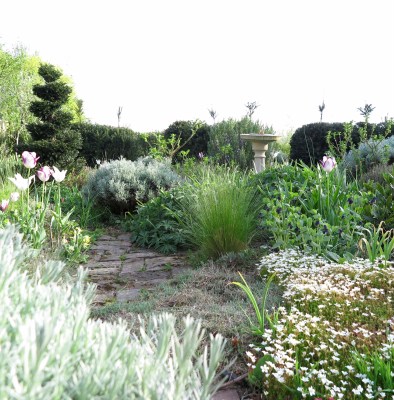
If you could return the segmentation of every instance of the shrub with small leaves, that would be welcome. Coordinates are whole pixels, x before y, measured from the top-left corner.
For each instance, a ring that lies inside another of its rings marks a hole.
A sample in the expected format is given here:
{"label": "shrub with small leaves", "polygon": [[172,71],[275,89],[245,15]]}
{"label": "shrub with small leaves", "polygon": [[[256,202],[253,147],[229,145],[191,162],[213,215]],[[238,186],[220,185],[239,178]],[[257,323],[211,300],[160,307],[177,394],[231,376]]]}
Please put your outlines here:
{"label": "shrub with small leaves", "polygon": [[85,196],[95,199],[96,203],[108,207],[115,213],[120,213],[135,210],[138,203],[144,203],[157,196],[160,190],[167,190],[174,186],[181,179],[171,168],[170,162],[166,161],[159,161],[149,157],[146,157],[133,161],[122,159],[104,163],[90,175],[86,184],[82,190]]}

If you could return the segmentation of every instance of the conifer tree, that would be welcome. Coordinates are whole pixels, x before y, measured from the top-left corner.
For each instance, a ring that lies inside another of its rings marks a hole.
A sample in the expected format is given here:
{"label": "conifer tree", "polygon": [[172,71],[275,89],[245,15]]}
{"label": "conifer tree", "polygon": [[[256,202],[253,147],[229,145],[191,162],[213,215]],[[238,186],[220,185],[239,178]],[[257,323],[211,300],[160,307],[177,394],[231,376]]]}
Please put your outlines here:
{"label": "conifer tree", "polygon": [[39,69],[39,74],[43,79],[45,83],[33,86],[33,93],[39,99],[32,102],[30,106],[30,110],[34,116],[38,119],[36,123],[31,123],[27,127],[32,139],[28,145],[24,144],[24,150],[35,151],[40,157],[40,162],[45,165],[56,166],[59,168],[71,168],[77,158],[82,145],[82,141],[80,133],[71,129],[72,114],[62,109],[67,102],[72,91],[71,87],[61,80],[62,73],[52,65],[48,64],[42,64]]}

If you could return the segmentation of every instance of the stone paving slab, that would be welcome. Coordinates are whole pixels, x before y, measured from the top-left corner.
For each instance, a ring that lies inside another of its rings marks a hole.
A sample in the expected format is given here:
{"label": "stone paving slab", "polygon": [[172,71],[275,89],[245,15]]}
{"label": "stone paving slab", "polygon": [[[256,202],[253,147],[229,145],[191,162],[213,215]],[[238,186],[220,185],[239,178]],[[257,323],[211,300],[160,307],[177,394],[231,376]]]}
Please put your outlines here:
{"label": "stone paving slab", "polygon": [[101,304],[113,300],[124,302],[135,300],[142,288],[149,290],[172,279],[177,275],[184,272],[187,268],[184,264],[184,257],[178,255],[166,256],[153,251],[134,248],[132,243],[130,234],[114,231],[100,237],[98,241],[91,247],[89,260],[86,266],[88,268],[90,280],[97,285],[97,293],[94,304]]}
{"label": "stone paving slab", "polygon": [[138,297],[140,292],[140,288],[135,288],[131,289],[121,290],[117,291],[116,296],[117,301],[122,302],[126,302],[137,299]]}
{"label": "stone paving slab", "polygon": [[240,400],[240,398],[237,391],[234,389],[226,389],[222,390],[219,390],[212,398],[212,400]]}

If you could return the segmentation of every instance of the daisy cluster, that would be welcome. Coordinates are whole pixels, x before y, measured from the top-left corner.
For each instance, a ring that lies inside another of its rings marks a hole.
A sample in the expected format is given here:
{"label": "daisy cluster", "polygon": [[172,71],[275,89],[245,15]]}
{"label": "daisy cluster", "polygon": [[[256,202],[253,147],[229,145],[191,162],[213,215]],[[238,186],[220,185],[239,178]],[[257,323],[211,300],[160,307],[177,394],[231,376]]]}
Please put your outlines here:
{"label": "daisy cluster", "polygon": [[259,345],[251,345],[247,355],[250,361],[250,370],[260,369],[263,375],[262,382],[266,398],[283,398],[332,399],[359,399],[394,398],[394,372],[390,370],[394,362],[394,267],[382,269],[378,261],[373,264],[367,260],[359,259],[352,263],[338,264],[292,249],[282,251],[265,256],[258,265],[261,272],[270,275],[275,273],[279,281],[284,287],[284,306],[279,308],[279,317],[275,328],[266,330]]}

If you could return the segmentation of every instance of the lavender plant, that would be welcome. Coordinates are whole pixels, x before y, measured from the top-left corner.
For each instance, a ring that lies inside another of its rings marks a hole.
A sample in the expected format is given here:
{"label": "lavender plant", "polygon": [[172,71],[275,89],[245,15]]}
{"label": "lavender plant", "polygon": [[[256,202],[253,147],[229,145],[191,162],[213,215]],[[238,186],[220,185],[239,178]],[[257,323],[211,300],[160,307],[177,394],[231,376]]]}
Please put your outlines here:
{"label": "lavender plant", "polygon": [[0,301],[3,307],[0,317],[1,342],[2,356],[0,360],[0,399],[64,399],[68,398],[89,399],[113,399],[117,398],[178,400],[187,399],[210,399],[217,388],[216,371],[222,359],[225,342],[221,335],[211,336],[202,354],[197,353],[203,338],[201,324],[189,317],[184,319],[182,335],[175,332],[175,318],[167,313],[151,318],[146,324],[142,324],[139,334],[131,336],[124,323],[112,324],[89,320],[89,305],[94,295],[94,286],[84,284],[85,272],[80,269],[76,278],[64,278],[62,262],[38,262],[34,272],[26,273],[33,259],[31,251],[22,243],[22,235],[10,224],[6,229],[0,230]]}

